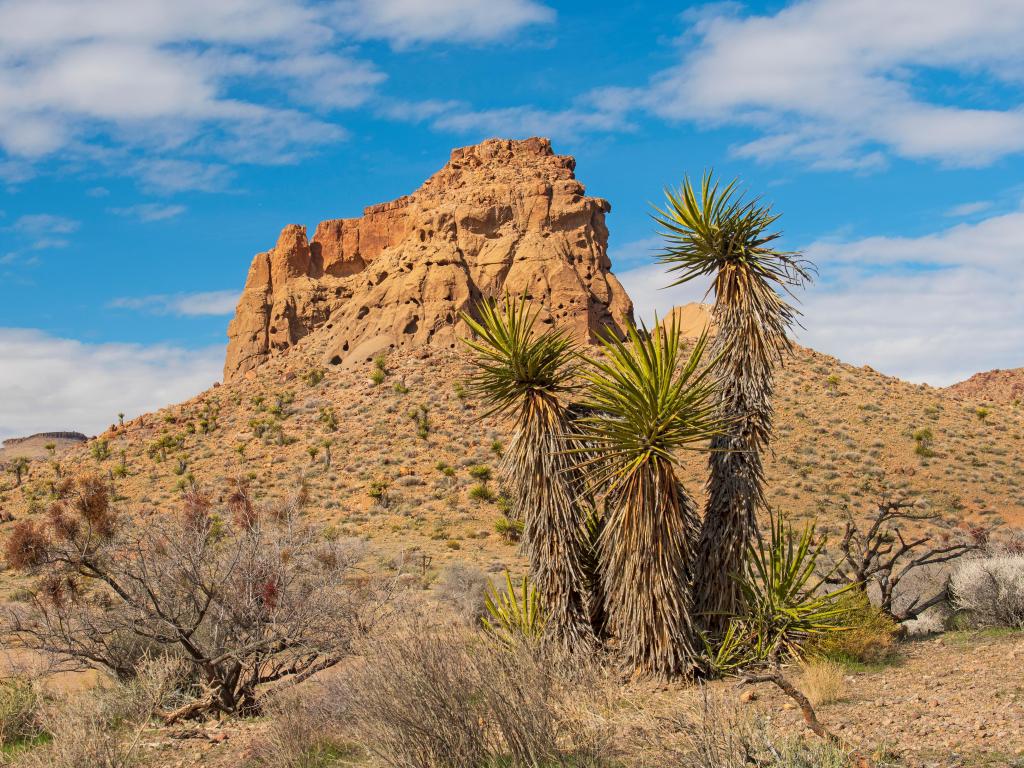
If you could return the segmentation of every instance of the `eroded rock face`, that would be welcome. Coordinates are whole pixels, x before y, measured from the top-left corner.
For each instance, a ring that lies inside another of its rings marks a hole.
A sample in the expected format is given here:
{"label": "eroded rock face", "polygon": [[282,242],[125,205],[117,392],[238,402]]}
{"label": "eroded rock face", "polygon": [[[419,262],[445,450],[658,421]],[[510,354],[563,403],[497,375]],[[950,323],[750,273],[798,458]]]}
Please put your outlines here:
{"label": "eroded rock face", "polygon": [[273,250],[256,255],[230,329],[224,373],[226,381],[239,377],[311,333],[323,334],[324,364],[353,364],[390,349],[428,345],[451,347],[468,331],[458,316],[483,298],[526,294],[542,307],[541,322],[564,325],[579,339],[591,341],[604,326],[617,330],[632,317],[632,302],[610,270],[604,217],[611,207],[606,200],[586,196],[583,185],[574,178],[574,158],[554,154],[548,140],[536,138],[521,141],[493,140],[452,151],[450,162],[411,195],[365,209],[363,217],[322,221],[310,242],[303,227],[291,224],[283,230]]}

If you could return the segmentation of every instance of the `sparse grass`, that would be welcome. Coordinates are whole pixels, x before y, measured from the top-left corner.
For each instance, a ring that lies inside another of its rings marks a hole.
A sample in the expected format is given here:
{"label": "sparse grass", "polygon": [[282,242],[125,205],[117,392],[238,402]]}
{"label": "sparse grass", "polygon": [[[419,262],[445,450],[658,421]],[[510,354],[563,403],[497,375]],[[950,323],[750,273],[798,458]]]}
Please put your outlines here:
{"label": "sparse grass", "polygon": [[811,659],[804,663],[801,669],[799,687],[815,707],[836,702],[842,700],[846,691],[845,671],[842,665],[829,659]]}

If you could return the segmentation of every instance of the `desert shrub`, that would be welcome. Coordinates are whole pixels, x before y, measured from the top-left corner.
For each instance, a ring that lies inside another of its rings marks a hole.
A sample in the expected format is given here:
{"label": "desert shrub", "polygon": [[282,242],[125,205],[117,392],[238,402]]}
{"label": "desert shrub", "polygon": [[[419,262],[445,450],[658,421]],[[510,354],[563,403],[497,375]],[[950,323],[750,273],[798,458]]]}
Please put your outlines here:
{"label": "desert shrub", "polygon": [[484,483],[479,483],[471,488],[468,493],[469,496],[472,500],[483,503],[493,503],[498,499],[497,495],[489,486]]}
{"label": "desert shrub", "polygon": [[812,741],[797,737],[782,737],[772,721],[755,711],[741,708],[734,702],[703,689],[691,705],[662,719],[671,734],[657,733],[659,748],[650,761],[650,765],[670,765],[674,768],[745,768],[754,765],[764,768],[847,768],[851,763],[850,756],[838,747],[816,738]]}
{"label": "desert shrub", "polygon": [[40,710],[42,699],[39,689],[33,681],[19,676],[13,676],[0,680],[0,751],[35,738],[42,733],[42,728]]}
{"label": "desert shrub", "polygon": [[176,687],[181,668],[172,659],[151,660],[140,667],[139,674],[130,682],[108,681],[96,688],[47,702],[41,709],[41,725],[50,739],[43,745],[27,750],[20,755],[15,764],[21,768],[132,768],[142,764],[140,737],[152,718],[170,699]]}
{"label": "desert shrub", "polygon": [[521,650],[509,651],[478,636],[451,632],[428,633],[412,628],[377,643],[365,654],[364,663],[327,683],[332,698],[342,703],[349,716],[348,726],[355,739],[387,765],[397,768],[462,768],[466,766],[571,766],[575,768],[606,765],[601,756],[612,756],[603,732],[570,714],[586,695],[579,682],[569,684],[559,673],[562,665]]}
{"label": "desert shrub", "polygon": [[492,472],[491,468],[485,465],[474,465],[470,467],[468,471],[471,477],[480,481],[480,482],[485,483],[492,478]]}
{"label": "desert shrub", "polygon": [[508,517],[504,515],[495,522],[495,531],[506,541],[510,543],[518,542],[522,536],[524,528],[524,521],[517,519]]}
{"label": "desert shrub", "polygon": [[322,368],[312,369],[305,374],[304,373],[303,379],[308,387],[315,387],[324,380],[326,373]]}
{"label": "desert shrub", "polygon": [[807,697],[814,707],[841,700],[845,691],[845,671],[841,665],[828,659],[812,659],[803,663],[800,673],[799,688]]}
{"label": "desert shrub", "polygon": [[965,615],[976,626],[1000,626],[1024,628],[1024,554],[997,554],[992,556],[962,561],[952,575],[951,586],[954,607]]}
{"label": "desert shrub", "polygon": [[437,588],[438,598],[446,605],[452,608],[454,615],[464,624],[468,626],[478,625],[485,614],[485,595],[489,582],[487,576],[480,570],[461,563],[451,563],[444,568],[438,577]]}
{"label": "desert shrub", "polygon": [[345,718],[343,703],[327,696],[322,686],[314,685],[300,692],[292,690],[272,698],[267,704],[268,723],[266,728],[253,742],[249,750],[251,757],[250,765],[261,768],[326,768],[341,764],[342,760],[362,750],[347,743],[340,729]]}
{"label": "desert shrub", "polygon": [[189,492],[178,514],[151,515],[140,521],[118,513],[92,478],[77,483],[77,491],[51,508],[44,547],[21,565],[39,577],[27,602],[10,607],[0,629],[5,643],[50,655],[65,668],[100,668],[123,680],[135,679],[147,657],[169,655],[187,664],[197,695],[166,718],[203,717],[216,713],[254,714],[260,711],[263,685],[298,682],[337,663],[349,653],[353,639],[381,615],[373,584],[351,579],[351,567],[361,554],[352,542],[326,541],[319,531],[299,519],[302,491],[286,501],[263,508],[253,507],[243,482],[230,494],[224,516],[213,513],[210,500],[196,491]]}
{"label": "desert shrub", "polygon": [[854,589],[841,594],[837,600],[842,609],[842,630],[822,635],[812,646],[812,652],[827,659],[841,662],[880,663],[890,660],[896,655],[900,625],[882,610],[871,604],[864,590]]}

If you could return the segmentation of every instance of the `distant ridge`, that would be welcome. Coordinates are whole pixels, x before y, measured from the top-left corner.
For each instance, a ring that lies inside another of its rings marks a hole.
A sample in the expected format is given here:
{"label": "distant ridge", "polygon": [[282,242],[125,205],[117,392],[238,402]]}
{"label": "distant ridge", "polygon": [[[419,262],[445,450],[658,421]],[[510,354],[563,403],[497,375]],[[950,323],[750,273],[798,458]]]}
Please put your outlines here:
{"label": "distant ridge", "polygon": [[42,432],[23,437],[8,438],[2,442],[4,447],[10,447],[33,440],[44,439],[56,439],[80,442],[86,442],[89,438],[80,432],[72,431],[56,431],[54,432]]}
{"label": "distant ridge", "polygon": [[945,388],[946,392],[960,399],[979,400],[1002,404],[1010,404],[1024,400],[1024,367],[1013,369],[996,369],[975,374],[968,379]]}

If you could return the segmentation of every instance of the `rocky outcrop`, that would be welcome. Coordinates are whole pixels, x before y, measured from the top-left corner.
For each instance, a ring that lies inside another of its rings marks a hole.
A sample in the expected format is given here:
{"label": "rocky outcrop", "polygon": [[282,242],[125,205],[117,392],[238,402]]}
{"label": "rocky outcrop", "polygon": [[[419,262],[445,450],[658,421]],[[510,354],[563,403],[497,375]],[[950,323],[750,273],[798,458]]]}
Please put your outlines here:
{"label": "rocky outcrop", "polygon": [[521,141],[493,140],[452,151],[450,161],[413,194],[365,209],[363,217],[322,221],[310,241],[304,228],[293,224],[283,230],[274,249],[255,256],[230,329],[224,380],[236,379],[313,332],[321,336],[325,364],[348,364],[365,360],[386,349],[428,346],[454,347],[466,328],[458,316],[483,298],[526,294],[543,309],[539,322],[563,325],[577,338],[591,341],[602,328],[618,329],[632,318],[632,303],[609,268],[605,214],[611,210],[608,201],[588,196],[574,174],[575,159],[554,154],[548,139],[533,138]]}
{"label": "rocky outcrop", "polygon": [[989,402],[1001,404],[1012,404],[1024,401],[1024,367],[1014,369],[996,369],[975,374],[968,379],[945,388],[946,392],[960,399]]}
{"label": "rocky outcrop", "polygon": [[712,305],[695,302],[673,307],[660,323],[667,329],[674,321],[682,336],[696,338],[707,330],[711,336],[715,333],[715,327],[712,321]]}

